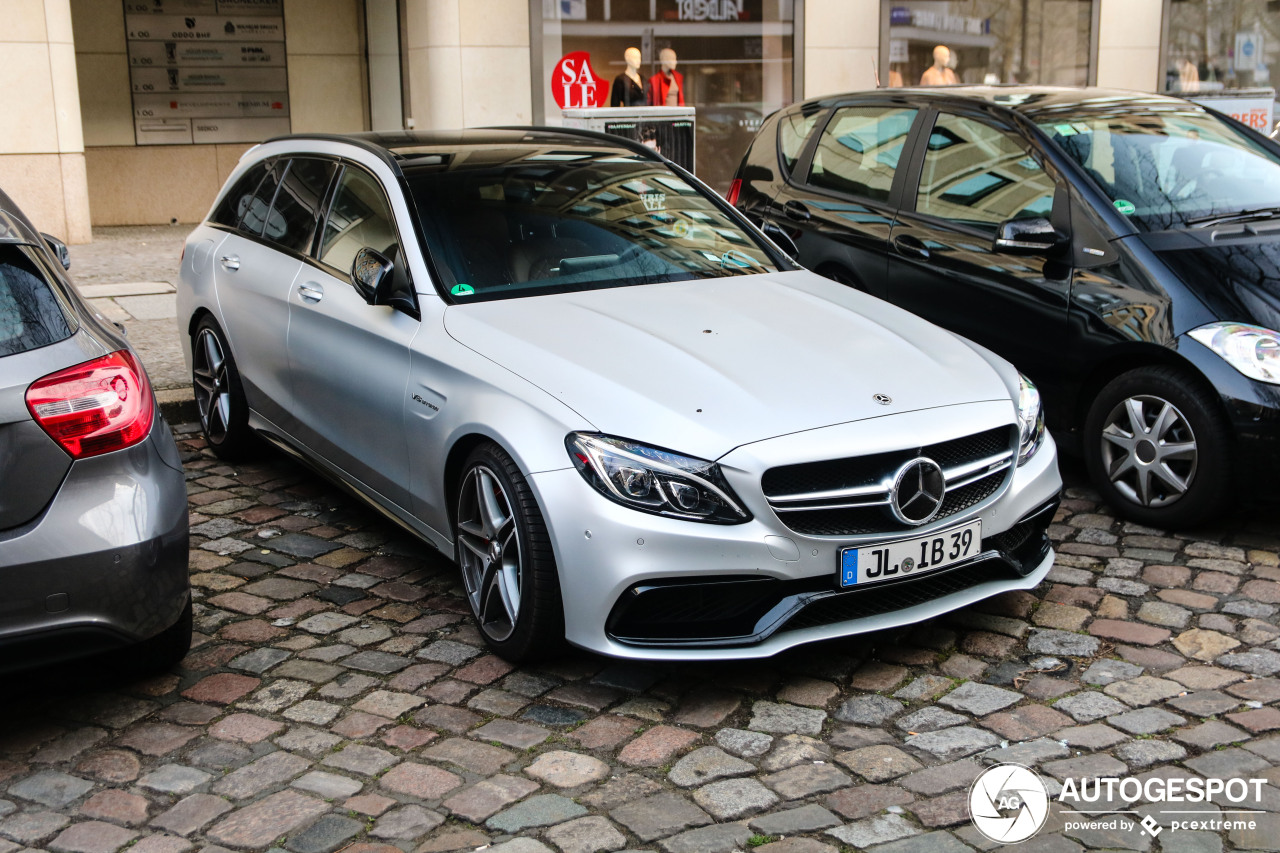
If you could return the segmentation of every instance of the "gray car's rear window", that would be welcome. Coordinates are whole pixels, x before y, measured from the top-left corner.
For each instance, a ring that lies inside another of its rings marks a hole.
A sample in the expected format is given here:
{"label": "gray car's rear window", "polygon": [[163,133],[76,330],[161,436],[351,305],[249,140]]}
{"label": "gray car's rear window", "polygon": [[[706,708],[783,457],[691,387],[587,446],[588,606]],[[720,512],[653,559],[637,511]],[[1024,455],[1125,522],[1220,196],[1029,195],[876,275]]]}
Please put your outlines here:
{"label": "gray car's rear window", "polygon": [[46,274],[35,260],[31,248],[11,243],[0,243],[0,356],[6,356],[46,346],[69,337],[72,331],[59,301],[45,278]]}

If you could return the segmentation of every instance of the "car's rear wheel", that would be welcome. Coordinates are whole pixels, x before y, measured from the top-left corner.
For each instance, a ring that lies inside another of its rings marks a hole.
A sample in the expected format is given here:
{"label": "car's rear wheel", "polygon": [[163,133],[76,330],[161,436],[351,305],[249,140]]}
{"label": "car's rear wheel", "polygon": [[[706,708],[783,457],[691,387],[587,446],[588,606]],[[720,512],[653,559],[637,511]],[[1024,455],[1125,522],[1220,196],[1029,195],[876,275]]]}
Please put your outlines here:
{"label": "car's rear wheel", "polygon": [[1186,371],[1154,365],[1127,372],[1106,385],[1091,408],[1085,424],[1085,454],[1090,477],[1105,499],[1123,516],[1146,525],[1172,529],[1203,522],[1225,509],[1231,481],[1231,432],[1208,387]]}
{"label": "car's rear wheel", "polygon": [[209,447],[221,458],[231,461],[244,458],[254,448],[256,440],[248,424],[248,408],[237,367],[224,335],[212,317],[206,316],[198,324],[192,339],[193,389],[203,431]]}
{"label": "car's rear wheel", "polygon": [[495,652],[509,661],[523,661],[543,657],[561,648],[564,636],[563,612],[556,566],[547,530],[535,497],[514,461],[500,447],[488,442],[476,448],[466,461],[457,492],[455,519],[456,548],[468,601],[485,640]]}

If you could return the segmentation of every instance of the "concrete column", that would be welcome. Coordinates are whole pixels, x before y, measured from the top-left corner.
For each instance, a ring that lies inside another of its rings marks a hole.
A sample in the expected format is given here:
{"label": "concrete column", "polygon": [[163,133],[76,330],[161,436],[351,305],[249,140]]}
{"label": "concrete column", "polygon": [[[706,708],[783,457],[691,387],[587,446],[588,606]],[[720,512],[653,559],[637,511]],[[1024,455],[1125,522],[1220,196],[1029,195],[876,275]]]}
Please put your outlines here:
{"label": "concrete column", "polygon": [[875,88],[876,70],[879,63],[880,25],[880,0],[807,0],[804,13],[804,95],[808,98],[844,92]]}
{"label": "concrete column", "polygon": [[1150,92],[1158,91],[1160,76],[1160,47],[1163,5],[1162,0],[1100,0],[1100,9],[1097,86]]}
{"label": "concrete column", "polygon": [[529,7],[527,0],[407,0],[406,18],[411,114],[416,129],[438,129],[497,124],[528,124],[532,119],[530,65]]}
{"label": "concrete column", "polygon": [[89,206],[74,46],[69,0],[0,0],[0,18],[6,23],[0,36],[0,67],[6,68],[6,81],[0,89],[0,150],[0,184],[39,228],[73,244],[91,241]]}

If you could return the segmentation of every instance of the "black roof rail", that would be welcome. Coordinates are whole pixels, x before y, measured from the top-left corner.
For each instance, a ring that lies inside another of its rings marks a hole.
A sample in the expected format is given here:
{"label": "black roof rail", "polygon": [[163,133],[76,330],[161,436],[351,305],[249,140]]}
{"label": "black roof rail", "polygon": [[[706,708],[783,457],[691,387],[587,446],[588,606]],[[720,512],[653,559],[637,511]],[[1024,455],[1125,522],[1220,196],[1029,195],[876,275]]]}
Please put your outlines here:
{"label": "black roof rail", "polygon": [[533,132],[557,135],[565,135],[594,140],[627,149],[646,158],[667,164],[671,162],[665,156],[635,140],[601,132],[578,128],[542,126],[528,126],[507,125],[503,126],[491,126],[485,129],[496,130]]}
{"label": "black roof rail", "polygon": [[264,145],[275,142],[285,142],[302,139],[348,144],[373,154],[392,169],[397,176],[401,177],[402,173],[398,159],[386,148],[373,142],[362,135],[354,135],[312,132],[306,132],[273,137],[260,144]]}

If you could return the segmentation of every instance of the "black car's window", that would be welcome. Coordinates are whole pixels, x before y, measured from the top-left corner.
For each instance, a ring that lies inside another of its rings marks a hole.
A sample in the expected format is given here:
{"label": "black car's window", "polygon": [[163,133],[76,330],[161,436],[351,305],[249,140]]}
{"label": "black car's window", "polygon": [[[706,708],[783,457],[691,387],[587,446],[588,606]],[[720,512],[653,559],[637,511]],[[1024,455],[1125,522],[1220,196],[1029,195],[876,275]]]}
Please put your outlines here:
{"label": "black car's window", "polygon": [[308,158],[294,158],[276,195],[272,209],[266,220],[263,236],[290,250],[305,253],[310,250],[322,201],[336,167],[335,162]]}
{"label": "black car's window", "polygon": [[240,230],[255,236],[262,236],[271,208],[275,194],[287,166],[287,161],[281,160],[276,163],[261,182],[253,195],[242,199],[239,223]]}
{"label": "black car's window", "polygon": [[70,325],[41,268],[31,256],[31,250],[16,244],[0,244],[0,357],[47,346],[71,335]]}
{"label": "black car's window", "polygon": [[811,164],[808,181],[811,185],[876,201],[887,201],[904,145],[917,111],[909,108],[858,106],[838,109],[824,129]]}
{"label": "black car's window", "polygon": [[1020,138],[984,123],[960,116],[939,114],[928,140],[916,202],[917,212],[958,223],[981,227],[992,227],[1011,218],[1049,217],[1056,185]]}
{"label": "black car's window", "polygon": [[267,173],[271,165],[268,161],[258,163],[246,171],[223,196],[215,209],[211,221],[232,228],[236,227],[263,178]]}
{"label": "black car's window", "polygon": [[1075,109],[1039,123],[1040,129],[1096,182],[1116,208],[1142,229],[1153,230],[1208,224],[1216,217],[1260,209],[1274,209],[1280,202],[1280,156],[1237,125],[1189,103],[1154,99],[1146,103],[1115,104],[1083,102]]}
{"label": "black car's window", "polygon": [[779,151],[788,174],[793,171],[808,137],[821,113],[814,109],[807,114],[797,111],[785,116],[779,121],[778,134]]}
{"label": "black car's window", "polygon": [[320,261],[346,274],[350,273],[355,254],[362,248],[370,247],[391,259],[398,248],[398,239],[390,206],[383,191],[374,177],[361,169],[349,166],[343,172],[326,220],[319,255]]}
{"label": "black car's window", "polygon": [[767,249],[727,211],[700,188],[689,183],[662,163],[611,148],[600,150],[483,149],[407,174],[409,189],[427,241],[428,249],[445,285],[459,302],[772,272],[778,269]]}

